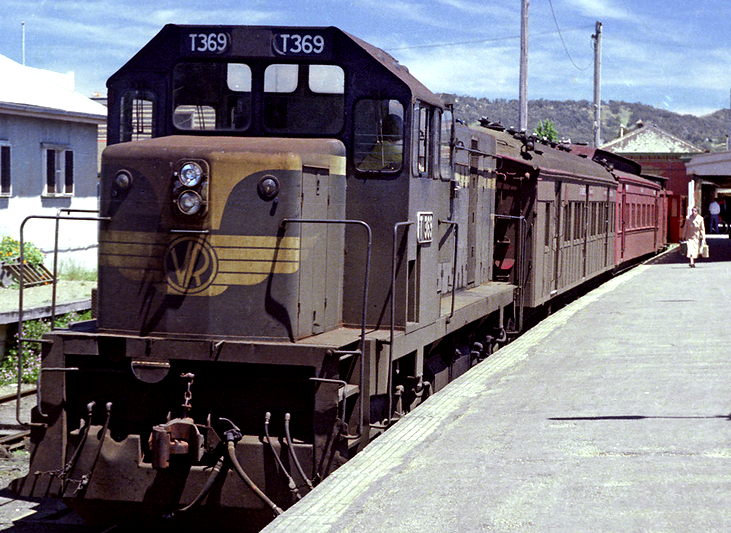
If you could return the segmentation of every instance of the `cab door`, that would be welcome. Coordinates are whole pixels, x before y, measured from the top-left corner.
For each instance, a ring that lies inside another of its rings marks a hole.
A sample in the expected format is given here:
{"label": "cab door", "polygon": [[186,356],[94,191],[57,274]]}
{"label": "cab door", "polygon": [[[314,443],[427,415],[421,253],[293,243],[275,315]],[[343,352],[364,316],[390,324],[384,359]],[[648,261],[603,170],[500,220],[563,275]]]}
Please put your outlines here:
{"label": "cab door", "polygon": [[[300,232],[299,301],[297,339],[321,333],[325,330],[326,309],[327,301],[326,294],[328,266],[328,224],[302,223]],[[301,215],[303,220],[327,220],[329,173],[326,169],[304,167],[302,172]]]}

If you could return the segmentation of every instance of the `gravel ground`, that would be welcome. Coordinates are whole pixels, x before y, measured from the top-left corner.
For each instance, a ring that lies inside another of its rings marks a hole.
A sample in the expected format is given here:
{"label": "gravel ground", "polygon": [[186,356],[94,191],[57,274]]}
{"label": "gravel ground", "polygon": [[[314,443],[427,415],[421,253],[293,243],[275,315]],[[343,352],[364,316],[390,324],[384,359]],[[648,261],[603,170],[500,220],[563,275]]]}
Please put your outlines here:
{"label": "gravel ground", "polygon": [[[10,458],[0,456],[0,489],[5,489],[12,480],[27,474],[28,467],[29,453],[23,449],[13,452]],[[16,413],[15,402],[9,402],[4,404],[0,404],[0,436],[10,435],[18,432],[24,429],[18,423],[16,419]],[[36,398],[34,394],[23,398],[21,402],[21,420],[29,420],[30,416],[30,409],[36,404]],[[15,394],[17,390],[17,385],[0,386],[0,398],[8,395]],[[26,390],[33,387],[32,385],[24,385],[22,389]]]}

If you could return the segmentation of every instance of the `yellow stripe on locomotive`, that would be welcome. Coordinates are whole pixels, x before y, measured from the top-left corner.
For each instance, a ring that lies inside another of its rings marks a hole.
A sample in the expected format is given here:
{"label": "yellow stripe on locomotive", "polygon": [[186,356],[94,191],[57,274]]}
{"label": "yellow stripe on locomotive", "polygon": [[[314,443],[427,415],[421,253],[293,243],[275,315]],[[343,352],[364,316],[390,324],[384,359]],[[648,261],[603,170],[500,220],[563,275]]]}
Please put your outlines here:
{"label": "yellow stripe on locomotive", "polygon": [[103,234],[100,239],[100,265],[118,268],[126,279],[139,281],[147,278],[154,283],[167,285],[166,289],[169,294],[194,294],[202,296],[217,296],[233,285],[253,285],[264,282],[270,274],[293,274],[298,271],[300,263],[300,237],[247,236],[243,235],[178,236],[167,245],[159,241],[160,234],[116,231]]}

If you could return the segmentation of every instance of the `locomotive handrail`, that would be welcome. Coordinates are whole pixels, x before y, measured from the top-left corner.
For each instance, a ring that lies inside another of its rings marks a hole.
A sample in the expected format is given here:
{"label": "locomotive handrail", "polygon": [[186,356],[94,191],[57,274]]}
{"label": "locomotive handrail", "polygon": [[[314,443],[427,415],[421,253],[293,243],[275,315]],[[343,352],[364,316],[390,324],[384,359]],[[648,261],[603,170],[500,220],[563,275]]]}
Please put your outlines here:
{"label": "locomotive handrail", "polygon": [[397,222],[393,229],[392,254],[391,277],[391,313],[389,339],[389,362],[387,375],[388,417],[386,427],[390,426],[392,412],[392,377],[393,355],[393,350],[395,335],[395,299],[396,277],[396,244],[399,227],[406,227],[408,236],[408,226],[413,225],[413,221]]}
{"label": "locomotive handrail", "polygon": [[455,243],[454,247],[453,270],[451,302],[451,308],[450,313],[447,319],[448,324],[454,316],[455,306],[456,284],[457,263],[458,251],[459,229],[459,223],[456,221],[439,219],[439,224],[443,224],[452,225],[455,229]]}
{"label": "locomotive handrail", "polygon": [[364,399],[363,382],[365,374],[365,344],[367,309],[367,301],[369,286],[370,269],[372,238],[372,231],[370,227],[366,222],[359,220],[342,220],[320,219],[291,219],[285,218],[280,222],[283,229],[288,223],[305,224],[303,223],[322,224],[359,225],[366,229],[367,237],[366,262],[362,306],[360,349],[359,376],[361,391],[359,395],[359,436],[363,436],[364,404]]}
{"label": "locomotive handrail", "polygon": [[[346,381],[337,379],[328,378],[310,377],[309,380],[315,382],[322,383],[326,383],[340,385],[343,390],[343,399],[341,403],[339,400],[339,413],[341,422],[345,423],[345,397],[348,384]],[[361,387],[362,390],[362,384]]]}
{"label": "locomotive handrail", "polygon": [[[37,411],[40,417],[47,418],[47,414],[43,413],[41,404],[42,394],[42,376],[44,372],[61,372],[80,371],[81,369],[77,367],[46,367],[40,369],[37,379],[36,387],[37,407]],[[30,424],[33,425],[45,426],[45,424]],[[22,424],[22,423],[18,418],[18,422]],[[45,341],[37,341],[41,343]]]}
{"label": "locomotive handrail", "polygon": [[[16,404],[16,421],[23,426],[45,426],[42,424],[20,421],[20,406],[23,365],[23,341],[40,342],[34,339],[25,338],[23,334],[23,309],[25,259],[24,254],[24,232],[26,223],[31,219],[52,220],[56,221],[57,228],[56,238],[54,246],[54,264],[52,298],[52,314],[55,314],[55,294],[58,247],[58,223],[61,219],[79,221],[108,221],[111,217],[78,217],[68,218],[60,216],[62,212],[99,212],[94,210],[61,209],[55,215],[31,215],[25,218],[20,226],[19,245],[19,261],[20,265],[19,274],[19,297],[18,320],[18,364]],[[52,317],[52,328],[55,323]]]}
{"label": "locomotive handrail", "polygon": [[180,229],[170,229],[169,231],[170,233],[179,234],[195,234],[206,235],[210,234],[210,230],[202,230]]}
{"label": "locomotive handrail", "polygon": [[58,242],[60,230],[60,222],[62,214],[79,213],[99,213],[99,209],[88,209],[62,208],[57,211],[57,216],[55,226],[54,254],[53,269],[52,294],[51,325],[51,329],[55,330],[55,311],[56,305],[57,285],[58,263]]}

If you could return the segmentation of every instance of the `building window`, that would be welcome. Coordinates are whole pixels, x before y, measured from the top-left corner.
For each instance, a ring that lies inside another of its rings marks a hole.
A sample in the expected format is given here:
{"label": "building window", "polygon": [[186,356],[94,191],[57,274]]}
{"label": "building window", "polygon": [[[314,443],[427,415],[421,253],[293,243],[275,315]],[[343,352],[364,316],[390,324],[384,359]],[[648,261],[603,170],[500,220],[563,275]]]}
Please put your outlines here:
{"label": "building window", "polygon": [[9,196],[11,193],[11,149],[9,143],[0,141],[0,196]]}
{"label": "building window", "polygon": [[73,195],[74,179],[74,151],[65,147],[47,145],[43,145],[45,177],[44,195],[49,196],[66,195],[64,196]]}

